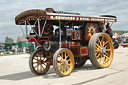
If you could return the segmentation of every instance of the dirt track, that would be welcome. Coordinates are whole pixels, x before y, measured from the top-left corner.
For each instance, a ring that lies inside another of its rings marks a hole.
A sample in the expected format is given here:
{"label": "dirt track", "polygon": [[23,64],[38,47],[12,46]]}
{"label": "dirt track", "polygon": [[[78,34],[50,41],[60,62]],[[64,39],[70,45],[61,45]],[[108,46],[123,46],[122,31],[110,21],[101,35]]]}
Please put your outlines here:
{"label": "dirt track", "polygon": [[109,68],[101,69],[95,69],[92,65],[88,59],[87,63],[82,67],[77,69],[74,69],[70,76],[62,77],[58,77],[54,71],[52,65],[47,74],[41,76],[37,76],[31,72],[28,65],[29,55],[27,54],[18,55],[8,56],[0,56],[0,85],[86,85],[107,85],[128,85],[128,48],[124,48],[120,47],[120,48],[115,50],[114,54],[114,58],[112,63],[110,67]]}

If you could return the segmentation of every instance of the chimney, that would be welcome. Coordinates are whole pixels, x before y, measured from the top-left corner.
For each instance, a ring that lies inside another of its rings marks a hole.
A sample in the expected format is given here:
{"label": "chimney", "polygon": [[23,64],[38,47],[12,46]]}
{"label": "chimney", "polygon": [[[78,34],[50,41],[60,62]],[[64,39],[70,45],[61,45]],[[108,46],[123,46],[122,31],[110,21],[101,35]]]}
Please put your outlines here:
{"label": "chimney", "polygon": [[54,11],[54,9],[52,8],[46,8],[45,10],[50,13],[53,13]]}

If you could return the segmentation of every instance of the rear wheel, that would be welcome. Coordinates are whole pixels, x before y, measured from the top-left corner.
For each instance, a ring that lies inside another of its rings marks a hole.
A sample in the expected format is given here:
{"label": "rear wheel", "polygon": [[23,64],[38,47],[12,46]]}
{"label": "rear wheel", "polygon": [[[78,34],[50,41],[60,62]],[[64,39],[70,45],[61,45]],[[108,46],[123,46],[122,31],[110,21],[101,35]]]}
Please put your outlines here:
{"label": "rear wheel", "polygon": [[29,62],[29,66],[31,71],[35,74],[40,75],[44,74],[48,71],[50,66],[50,61],[49,63],[48,58],[44,56],[44,54],[42,50],[35,50],[30,57]]}
{"label": "rear wheel", "polygon": [[111,63],[113,58],[113,45],[110,37],[105,33],[98,33],[94,35],[91,37],[91,38],[89,42],[88,49],[90,61],[91,61],[93,65],[99,68],[104,68],[110,66]]}
{"label": "rear wheel", "polygon": [[74,58],[72,53],[69,49],[65,48],[62,48],[58,49],[55,53],[53,57],[53,66],[56,73],[60,76],[65,76],[70,74],[74,67]]}

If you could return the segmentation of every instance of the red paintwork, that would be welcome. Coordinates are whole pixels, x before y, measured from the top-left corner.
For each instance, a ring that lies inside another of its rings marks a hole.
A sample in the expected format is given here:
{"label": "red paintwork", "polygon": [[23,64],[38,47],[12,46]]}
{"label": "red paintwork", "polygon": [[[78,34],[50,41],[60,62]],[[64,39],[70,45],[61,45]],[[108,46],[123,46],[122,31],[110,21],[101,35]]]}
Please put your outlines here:
{"label": "red paintwork", "polygon": [[28,42],[36,42],[38,41],[34,38],[32,37],[28,39]]}
{"label": "red paintwork", "polygon": [[81,51],[81,55],[87,55],[88,54],[87,50],[87,46],[86,48],[82,48],[80,49]]}
{"label": "red paintwork", "polygon": [[128,47],[128,43],[125,43],[121,44],[121,46],[126,47]]}

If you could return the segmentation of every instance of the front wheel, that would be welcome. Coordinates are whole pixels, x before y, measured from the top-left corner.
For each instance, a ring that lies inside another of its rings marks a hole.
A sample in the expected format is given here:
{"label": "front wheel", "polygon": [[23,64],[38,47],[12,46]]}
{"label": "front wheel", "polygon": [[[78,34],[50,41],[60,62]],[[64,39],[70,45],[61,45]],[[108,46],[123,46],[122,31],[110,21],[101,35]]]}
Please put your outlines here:
{"label": "front wheel", "polygon": [[44,74],[49,70],[50,64],[50,63],[47,57],[43,55],[45,54],[43,52],[42,50],[35,50],[30,57],[29,62],[29,66],[31,71],[35,74],[40,75]]}
{"label": "front wheel", "polygon": [[62,48],[58,49],[55,53],[53,57],[53,66],[56,73],[60,76],[65,76],[70,74],[74,67],[74,58],[72,53],[69,49],[65,48]]}
{"label": "front wheel", "polygon": [[93,35],[90,40],[89,42],[88,49],[89,56],[91,63],[95,66],[99,68],[102,68],[109,67],[113,59],[113,46],[111,38],[105,33],[98,33],[94,35]]}

